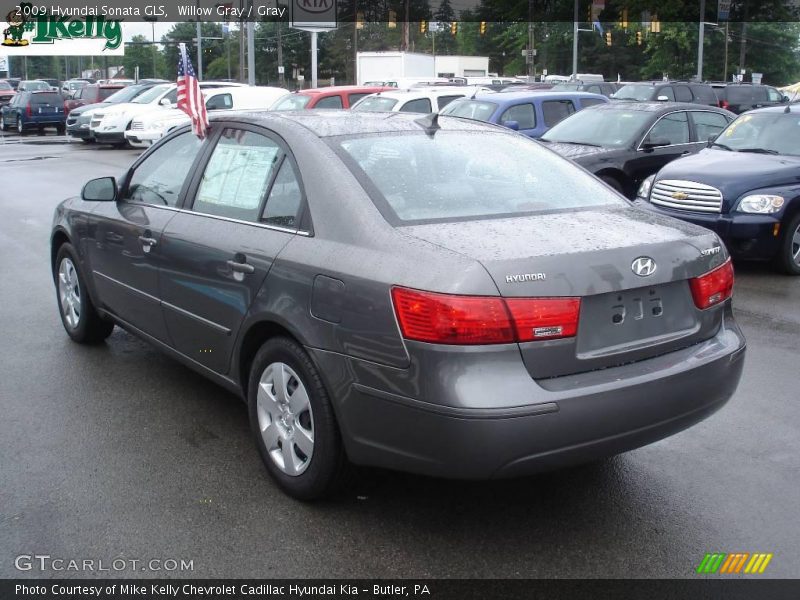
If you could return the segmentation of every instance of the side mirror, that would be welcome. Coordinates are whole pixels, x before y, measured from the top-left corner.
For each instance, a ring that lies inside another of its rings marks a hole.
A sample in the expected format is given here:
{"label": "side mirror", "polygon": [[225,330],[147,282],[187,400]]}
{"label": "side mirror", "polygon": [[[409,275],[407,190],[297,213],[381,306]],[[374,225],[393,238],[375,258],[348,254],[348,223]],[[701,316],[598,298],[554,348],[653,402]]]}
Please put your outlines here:
{"label": "side mirror", "polygon": [[790,99],[788,95],[783,95],[781,102],[783,103],[787,103],[790,102]]}
{"label": "side mirror", "polygon": [[656,139],[647,140],[641,144],[641,148],[645,151],[651,151],[656,148],[661,147],[669,146],[670,142],[665,139]]}
{"label": "side mirror", "polygon": [[84,185],[81,194],[81,198],[86,201],[114,201],[116,197],[117,191],[116,181],[114,177],[104,177],[91,180]]}
{"label": "side mirror", "polygon": [[165,98],[163,98],[159,101],[159,105],[167,107],[171,106],[172,104],[169,99]]}
{"label": "side mirror", "polygon": [[707,141],[707,146],[710,147],[711,147],[714,142],[717,138],[718,137],[717,134],[711,134],[713,135],[709,135]]}
{"label": "side mirror", "polygon": [[517,131],[520,129],[518,121],[510,120],[508,121],[502,121],[501,125],[510,129]]}
{"label": "side mirror", "polygon": [[660,95],[657,97],[657,101],[661,102],[665,102],[669,101],[669,100],[668,96],[664,95]]}

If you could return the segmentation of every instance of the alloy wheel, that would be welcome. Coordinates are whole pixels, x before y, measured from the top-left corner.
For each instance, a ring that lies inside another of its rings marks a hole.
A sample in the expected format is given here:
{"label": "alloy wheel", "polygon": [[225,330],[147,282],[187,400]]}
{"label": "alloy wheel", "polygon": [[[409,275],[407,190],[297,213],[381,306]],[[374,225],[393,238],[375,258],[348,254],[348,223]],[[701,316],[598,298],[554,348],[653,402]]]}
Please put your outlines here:
{"label": "alloy wheel", "polygon": [[17,119],[17,130],[20,135],[23,133],[23,124],[20,118],[18,116]]}
{"label": "alloy wheel", "polygon": [[792,256],[792,261],[800,268],[800,223],[797,227],[792,235],[790,247],[789,249]]}
{"label": "alloy wheel", "polygon": [[65,322],[69,328],[73,330],[77,328],[80,322],[81,312],[81,290],[77,272],[73,263],[70,258],[64,258],[60,263],[58,275],[58,286],[60,303]]}
{"label": "alloy wheel", "polygon": [[309,466],[314,451],[314,420],[307,390],[299,375],[287,364],[279,362],[269,364],[261,375],[257,395],[257,413],[259,429],[268,454],[273,462],[284,474],[295,477],[301,475]]}

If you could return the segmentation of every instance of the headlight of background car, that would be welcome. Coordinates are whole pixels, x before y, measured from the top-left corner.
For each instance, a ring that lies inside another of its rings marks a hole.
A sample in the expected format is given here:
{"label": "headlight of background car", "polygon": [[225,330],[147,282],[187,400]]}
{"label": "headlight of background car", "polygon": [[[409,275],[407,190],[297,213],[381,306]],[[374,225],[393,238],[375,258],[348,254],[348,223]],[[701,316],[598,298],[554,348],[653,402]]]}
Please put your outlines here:
{"label": "headlight of background car", "polygon": [[650,191],[654,180],[656,175],[651,175],[642,181],[637,192],[637,197],[642,199],[649,200]]}
{"label": "headlight of background car", "polygon": [[769,214],[777,212],[784,206],[784,198],[780,196],[776,195],[755,194],[744,197],[739,204],[738,209],[739,212],[764,214]]}

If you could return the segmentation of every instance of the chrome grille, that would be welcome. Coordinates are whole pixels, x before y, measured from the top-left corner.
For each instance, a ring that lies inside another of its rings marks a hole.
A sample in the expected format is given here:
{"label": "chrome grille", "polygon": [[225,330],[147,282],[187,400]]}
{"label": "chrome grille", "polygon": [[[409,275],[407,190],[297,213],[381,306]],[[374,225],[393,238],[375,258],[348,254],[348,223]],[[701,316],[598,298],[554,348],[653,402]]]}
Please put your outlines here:
{"label": "chrome grille", "polygon": [[142,130],[144,129],[143,122],[139,120],[134,120],[131,126],[131,130]]}
{"label": "chrome grille", "polygon": [[97,128],[100,124],[102,120],[103,116],[103,114],[102,113],[96,113],[92,116],[90,124],[90,128]]}
{"label": "chrome grille", "polygon": [[653,186],[649,199],[652,204],[666,207],[701,212],[720,213],[722,205],[722,194],[718,188],[695,182],[680,180],[659,180]]}

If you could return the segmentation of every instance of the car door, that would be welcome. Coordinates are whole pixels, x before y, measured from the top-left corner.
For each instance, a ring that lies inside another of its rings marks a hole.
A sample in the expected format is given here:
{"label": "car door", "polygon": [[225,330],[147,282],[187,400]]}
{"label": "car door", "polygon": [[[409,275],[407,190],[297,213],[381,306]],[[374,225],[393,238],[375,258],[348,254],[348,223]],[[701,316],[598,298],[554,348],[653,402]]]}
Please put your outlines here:
{"label": "car door", "polygon": [[687,111],[674,111],[661,116],[643,136],[640,140],[633,157],[628,161],[625,170],[637,185],[645,178],[661,169],[664,165],[681,156],[691,154],[696,148],[698,144],[692,141]]}
{"label": "car door", "polygon": [[543,100],[539,105],[542,115],[541,126],[537,127],[537,134],[533,137],[539,137],[552,127],[565,118],[576,112],[575,106],[572,100],[566,99],[559,99],[557,100]]}
{"label": "car door", "polygon": [[102,202],[90,215],[89,256],[93,279],[100,303],[121,319],[160,341],[168,343],[169,338],[160,307],[160,297],[158,285],[158,271],[163,259],[162,233],[165,226],[177,214],[176,209],[202,145],[199,139],[189,131],[174,137],[143,156],[132,168],[121,185],[117,202]]}
{"label": "car door", "polygon": [[773,106],[785,103],[784,94],[778,90],[774,88],[766,86],[766,90],[767,94],[767,99],[763,106]]}
{"label": "car door", "polygon": [[534,106],[531,102],[523,102],[511,106],[506,109],[499,118],[498,123],[503,126],[508,122],[517,122],[519,132],[532,137],[537,133],[536,128],[537,124]]}
{"label": "car door", "polygon": [[163,235],[163,266],[160,275],[163,314],[175,348],[188,357],[218,373],[226,373],[236,337],[244,317],[258,293],[274,260],[283,247],[297,234],[302,195],[296,165],[283,141],[262,129],[240,125],[222,127],[205,164],[194,177],[184,208],[167,225]]}

